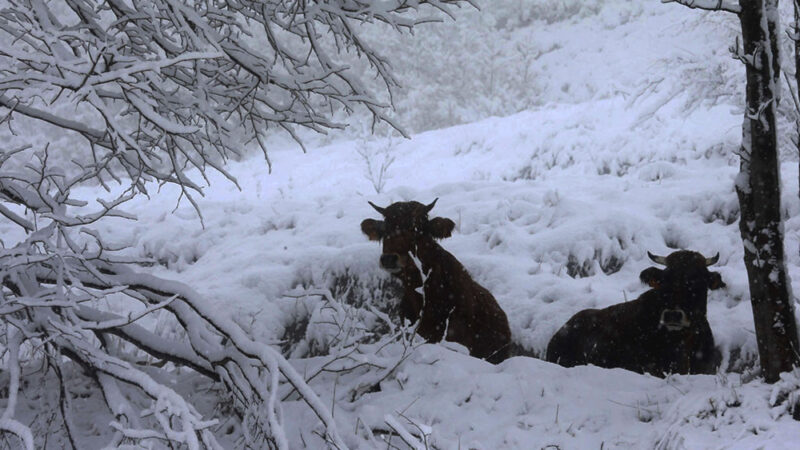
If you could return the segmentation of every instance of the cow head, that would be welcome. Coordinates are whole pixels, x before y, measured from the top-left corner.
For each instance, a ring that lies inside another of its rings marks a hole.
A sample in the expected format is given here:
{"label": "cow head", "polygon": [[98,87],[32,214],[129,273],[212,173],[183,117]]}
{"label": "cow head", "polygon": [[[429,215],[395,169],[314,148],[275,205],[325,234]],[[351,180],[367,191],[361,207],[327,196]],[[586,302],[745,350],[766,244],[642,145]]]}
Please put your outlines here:
{"label": "cow head", "polygon": [[438,199],[427,205],[415,201],[405,202],[397,202],[387,207],[383,208],[369,202],[371,206],[383,216],[383,220],[367,219],[361,222],[361,230],[372,240],[379,240],[383,242],[383,252],[380,259],[380,264],[383,269],[393,273],[399,272],[413,263],[409,257],[409,253],[416,254],[417,246],[425,240],[436,239],[442,239],[450,236],[455,225],[452,220],[439,217],[429,219],[428,214]]}
{"label": "cow head", "polygon": [[707,267],[716,263],[719,258],[719,253],[710,259],[696,252],[684,250],[674,252],[666,257],[655,255],[648,251],[648,255],[653,261],[666,267],[662,269],[651,267],[641,272],[640,279],[654,288],[660,300],[659,326],[671,331],[678,331],[691,326],[694,320],[704,318],[706,313],[707,289],[717,289],[725,286],[719,273],[709,271]]}

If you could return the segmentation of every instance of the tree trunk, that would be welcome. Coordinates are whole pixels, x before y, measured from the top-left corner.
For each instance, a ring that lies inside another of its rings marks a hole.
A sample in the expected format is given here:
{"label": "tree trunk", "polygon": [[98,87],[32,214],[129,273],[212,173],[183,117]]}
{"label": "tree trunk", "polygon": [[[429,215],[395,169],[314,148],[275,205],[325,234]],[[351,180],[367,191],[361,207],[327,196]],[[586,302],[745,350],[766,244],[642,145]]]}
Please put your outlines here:
{"label": "tree trunk", "polygon": [[749,280],[751,299],[761,366],[765,380],[770,383],[778,380],[780,373],[791,370],[798,362],[798,338],[792,303],[793,299],[784,264],[783,227],[780,209],[780,179],[776,123],[775,119],[778,96],[779,59],[777,50],[778,0],[740,0],[743,49],[743,59],[746,63],[746,110],[743,125],[740,172],[736,184],[741,210],[740,229],[744,247],[744,258]]}
{"label": "tree trunk", "polygon": [[[800,0],[793,0],[794,12],[794,22],[792,30],[792,39],[794,43],[795,80],[795,84],[797,89],[797,98],[800,99]],[[800,106],[796,104],[796,120],[795,120],[797,136],[797,141],[795,142],[798,153],[800,156]],[[799,189],[798,187],[798,196],[800,196],[800,171],[799,169],[798,174]],[[800,161],[797,167],[800,169]]]}

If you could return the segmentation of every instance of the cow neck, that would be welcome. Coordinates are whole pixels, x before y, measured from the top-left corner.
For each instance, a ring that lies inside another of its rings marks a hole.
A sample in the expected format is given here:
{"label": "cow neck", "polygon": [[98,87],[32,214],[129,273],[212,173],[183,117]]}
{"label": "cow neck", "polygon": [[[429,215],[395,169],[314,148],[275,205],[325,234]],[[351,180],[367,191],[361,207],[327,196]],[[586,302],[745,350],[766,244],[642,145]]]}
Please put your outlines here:
{"label": "cow neck", "polygon": [[436,261],[437,261],[442,250],[441,246],[432,238],[428,236],[423,235],[416,238],[415,243],[415,248],[412,249],[412,253],[419,259],[422,265],[422,270],[427,273],[434,266]]}
{"label": "cow neck", "polygon": [[[429,273],[434,266],[437,259],[442,250],[438,243],[434,239],[424,236],[420,236],[415,240],[415,244],[411,250],[411,254],[417,258],[421,264],[423,273]],[[409,288],[416,288],[422,285],[422,277],[418,268],[413,264],[409,264],[403,272],[401,276]]]}
{"label": "cow neck", "polygon": [[[700,312],[705,316],[707,313],[707,290],[702,292],[694,293],[688,290],[682,295],[691,299],[690,304],[694,307],[690,309],[693,312]],[[656,289],[654,290],[657,295],[660,303],[665,304],[671,304],[672,296],[668,291],[660,289]]]}

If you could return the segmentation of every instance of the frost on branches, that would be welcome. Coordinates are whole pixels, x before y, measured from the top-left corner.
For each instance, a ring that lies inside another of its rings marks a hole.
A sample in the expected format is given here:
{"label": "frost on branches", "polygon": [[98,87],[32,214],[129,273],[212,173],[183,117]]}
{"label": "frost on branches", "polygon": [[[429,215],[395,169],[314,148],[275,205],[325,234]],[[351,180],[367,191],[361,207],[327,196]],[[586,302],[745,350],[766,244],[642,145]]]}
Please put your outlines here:
{"label": "frost on branches", "polygon": [[[208,170],[219,171],[235,182],[223,167],[250,146],[260,147],[269,163],[265,137],[278,130],[297,138],[300,127],[320,132],[345,126],[335,118],[365,107],[376,121],[389,122],[391,91],[397,84],[386,59],[372,50],[359,34],[360,22],[379,21],[398,31],[405,31],[469,0],[401,1],[172,1],[21,0],[0,6],[0,225],[3,235],[0,250],[0,363],[9,385],[0,419],[0,437],[29,449],[42,445],[29,426],[18,419],[18,397],[32,387],[23,378],[36,367],[58,379],[60,426],[73,448],[80,448],[66,373],[84,375],[101,394],[113,419],[110,447],[158,443],[196,448],[219,448],[216,420],[203,417],[196,406],[167,383],[165,374],[183,366],[212,381],[232,398],[232,416],[240,422],[247,445],[287,448],[278,389],[289,387],[313,410],[322,425],[321,437],[333,447],[345,448],[327,406],[275,348],[252,340],[236,323],[212,316],[200,294],[187,286],[137,271],[136,261],[108,242],[92,226],[111,217],[135,220],[119,208],[138,194],[155,195],[158,185],[175,184],[194,206]],[[164,338],[153,329],[152,315],[159,310],[178,322],[186,339]],[[81,197],[82,187],[100,185],[110,197],[91,201]],[[108,299],[125,301],[127,313],[111,312]],[[362,82],[367,73],[381,82],[379,88]],[[145,354],[158,363],[142,366],[136,359]]]}

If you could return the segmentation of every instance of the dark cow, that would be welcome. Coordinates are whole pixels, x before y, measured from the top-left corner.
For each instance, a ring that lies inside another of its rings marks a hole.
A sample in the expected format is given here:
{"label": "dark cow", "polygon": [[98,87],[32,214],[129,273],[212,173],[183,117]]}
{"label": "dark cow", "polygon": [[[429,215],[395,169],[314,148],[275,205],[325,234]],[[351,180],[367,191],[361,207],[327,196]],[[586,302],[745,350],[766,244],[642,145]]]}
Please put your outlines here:
{"label": "dark cow", "polygon": [[[380,258],[380,266],[400,279],[404,287],[402,306],[404,316],[413,322],[419,319],[417,333],[427,341],[437,342],[443,339],[446,330],[446,339],[466,346],[472,355],[496,364],[507,358],[511,335],[507,317],[489,291],[474,281],[464,267],[455,257],[440,246],[436,240],[450,237],[455,225],[451,219],[437,217],[429,219],[428,214],[435,204],[436,199],[428,206],[414,201],[396,203],[384,208],[369,204],[383,216],[384,220],[365,219],[361,224],[361,229],[371,240],[383,240],[383,252]],[[427,274],[424,286],[421,273]],[[414,260],[421,264],[421,272]]]}
{"label": "dark cow", "polygon": [[709,271],[707,267],[717,262],[720,254],[708,259],[695,251],[675,251],[666,258],[647,253],[654,262],[665,265],[665,270],[652,267],[641,272],[640,279],[653,288],[635,300],[601,309],[589,309],[578,312],[553,336],[547,348],[546,360],[568,367],[589,364],[610,368],[617,367],[662,377],[669,373],[692,374],[714,374],[719,363],[719,354],[715,349],[713,335],[706,317],[707,289],[717,289],[725,286],[719,274]]}

